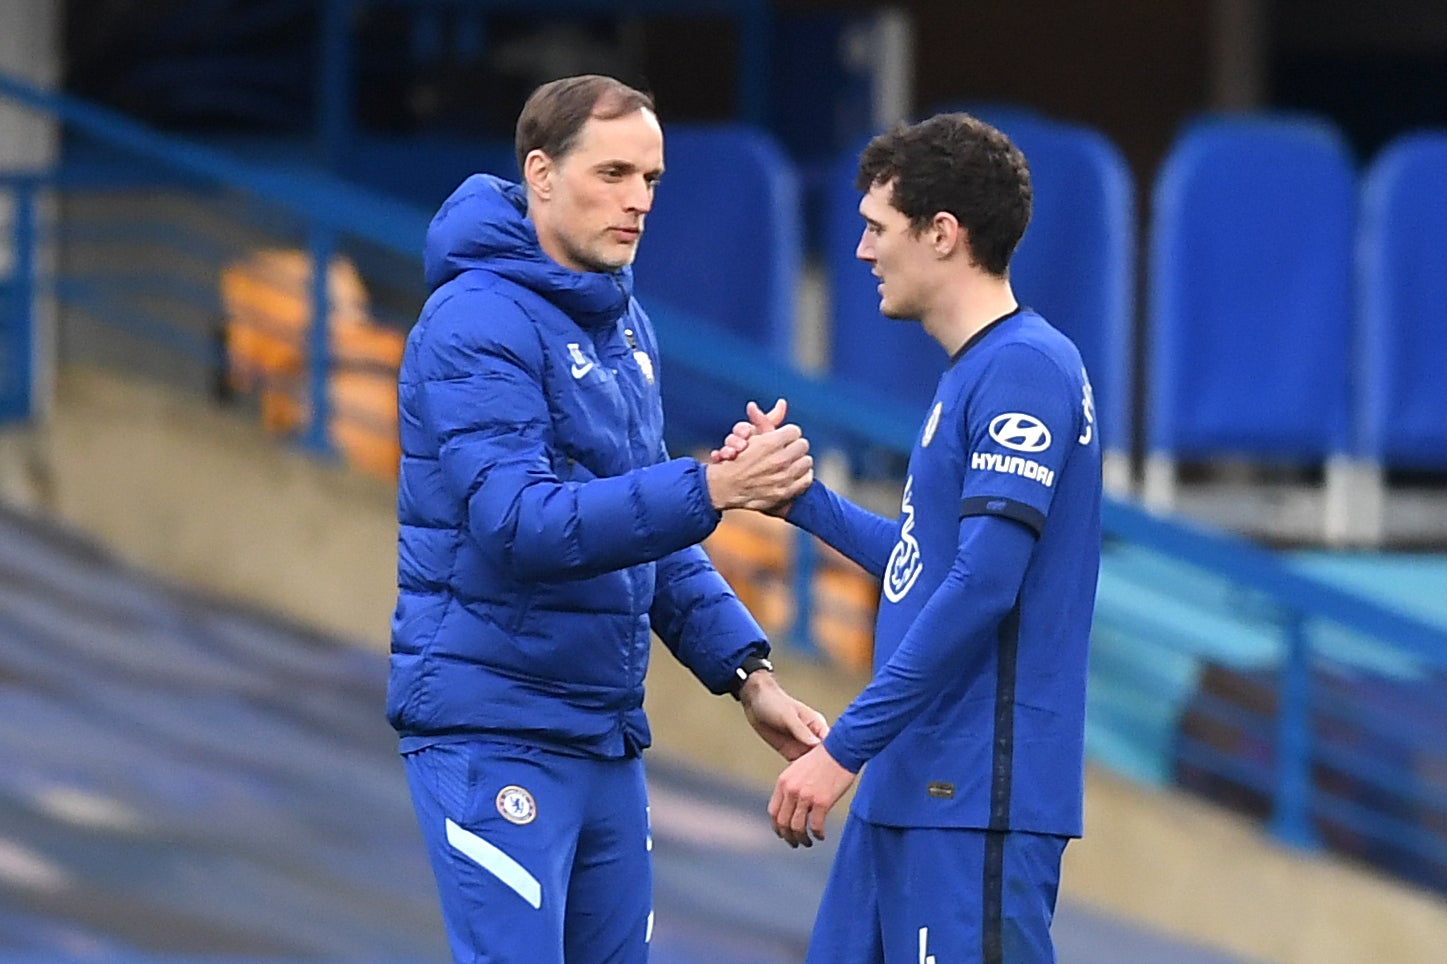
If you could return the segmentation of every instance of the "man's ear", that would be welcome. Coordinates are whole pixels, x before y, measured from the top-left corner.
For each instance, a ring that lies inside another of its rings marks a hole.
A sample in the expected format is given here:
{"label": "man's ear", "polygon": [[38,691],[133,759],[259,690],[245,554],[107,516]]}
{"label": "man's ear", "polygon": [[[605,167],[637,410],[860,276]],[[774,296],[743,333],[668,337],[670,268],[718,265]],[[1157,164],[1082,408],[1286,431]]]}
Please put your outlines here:
{"label": "man's ear", "polygon": [[941,258],[949,257],[960,248],[968,249],[968,238],[966,230],[951,213],[942,211],[935,214],[930,225],[932,244],[937,256]]}
{"label": "man's ear", "polygon": [[534,149],[525,156],[522,173],[525,183],[532,194],[543,199],[548,199],[552,192],[555,167],[552,159],[540,149]]}

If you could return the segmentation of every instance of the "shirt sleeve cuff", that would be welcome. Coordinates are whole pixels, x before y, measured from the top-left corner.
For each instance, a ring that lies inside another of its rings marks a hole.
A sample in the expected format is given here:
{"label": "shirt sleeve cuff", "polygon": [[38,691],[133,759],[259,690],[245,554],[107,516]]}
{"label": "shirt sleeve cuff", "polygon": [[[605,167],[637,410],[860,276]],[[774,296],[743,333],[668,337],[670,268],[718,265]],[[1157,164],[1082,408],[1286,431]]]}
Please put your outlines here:
{"label": "shirt sleeve cuff", "polygon": [[816,478],[808,488],[795,499],[785,516],[786,521],[813,533],[812,524],[816,523],[820,509],[828,506],[827,490],[823,483]]}
{"label": "shirt sleeve cuff", "polygon": [[866,761],[846,748],[846,731],[836,726],[824,739],[823,745],[831,757],[841,766],[853,773],[858,773]]}

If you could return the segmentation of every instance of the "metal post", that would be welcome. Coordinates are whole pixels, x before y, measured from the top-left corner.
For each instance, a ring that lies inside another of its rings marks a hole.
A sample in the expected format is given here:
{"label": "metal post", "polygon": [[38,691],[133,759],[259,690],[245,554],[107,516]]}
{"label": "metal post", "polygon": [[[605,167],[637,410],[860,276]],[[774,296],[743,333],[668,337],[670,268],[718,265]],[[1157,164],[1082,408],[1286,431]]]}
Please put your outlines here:
{"label": "metal post", "polygon": [[443,57],[445,46],[444,38],[448,33],[442,12],[432,7],[421,7],[412,11],[411,22],[410,52],[412,61],[415,65],[424,66],[434,63]]}
{"label": "metal post", "polygon": [[0,393],[0,420],[22,420],[31,417],[33,406],[33,362],[35,313],[36,213],[37,183],[28,179],[16,179],[11,182],[14,197],[12,230],[14,249],[10,282],[10,311],[7,319],[8,337],[4,352],[5,368],[3,389]]}
{"label": "metal post", "polygon": [[769,93],[772,73],[771,40],[773,24],[770,6],[765,0],[755,0],[744,6],[739,20],[740,32],[740,54],[738,66],[737,108],[739,118],[749,124],[763,128],[768,122]]}
{"label": "metal post", "polygon": [[337,171],[353,136],[353,47],[352,24],[354,0],[323,0],[317,85],[317,112],[318,144],[322,165],[333,172]]}
{"label": "metal post", "polygon": [[313,228],[310,247],[312,260],[311,321],[308,331],[309,387],[311,418],[303,444],[318,453],[329,454],[334,451],[329,431],[330,415],[329,388],[331,364],[330,325],[329,269],[335,244],[334,232],[326,225],[316,224]]}
{"label": "metal post", "polygon": [[1321,845],[1311,821],[1312,771],[1311,708],[1311,653],[1304,620],[1300,613],[1291,613],[1285,627],[1286,657],[1283,663],[1279,694],[1276,739],[1277,792],[1270,826],[1273,834],[1284,842],[1303,849],[1315,849]]}
{"label": "metal post", "polygon": [[795,544],[793,574],[794,620],[790,632],[790,644],[797,652],[809,655],[818,653],[812,627],[812,617],[814,609],[814,575],[816,570],[817,552],[812,535],[801,529],[794,529]]}

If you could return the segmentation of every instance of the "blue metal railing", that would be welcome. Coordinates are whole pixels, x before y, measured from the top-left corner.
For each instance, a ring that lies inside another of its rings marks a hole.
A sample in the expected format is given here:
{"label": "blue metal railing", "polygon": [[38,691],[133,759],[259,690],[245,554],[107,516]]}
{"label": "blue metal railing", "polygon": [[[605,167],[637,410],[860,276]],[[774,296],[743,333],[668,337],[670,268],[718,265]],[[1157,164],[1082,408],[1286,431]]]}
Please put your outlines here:
{"label": "blue metal railing", "polygon": [[10,175],[0,172],[0,190],[8,190],[13,198],[11,236],[13,255],[10,278],[0,283],[0,313],[4,326],[0,331],[0,423],[28,418],[32,413],[34,347],[31,314],[35,281],[35,261],[39,178],[25,175]]}
{"label": "blue metal railing", "polygon": [[[1226,801],[1256,798],[1267,800],[1268,828],[1281,840],[1303,848],[1317,846],[1326,835],[1338,843],[1364,836],[1375,844],[1356,843],[1358,856],[1385,861],[1386,868],[1403,872],[1411,860],[1436,862],[1425,871],[1418,867],[1409,875],[1433,886],[1447,885],[1447,841],[1447,799],[1435,777],[1436,741],[1422,743],[1420,714],[1399,703],[1389,711],[1351,696],[1354,686],[1322,688],[1332,678],[1359,679],[1364,693],[1376,688],[1420,697],[1447,682],[1447,629],[1302,574],[1276,552],[1176,520],[1166,522],[1130,505],[1108,501],[1102,518],[1108,538],[1142,557],[1143,578],[1100,593],[1096,629],[1133,634],[1145,653],[1158,655],[1199,630],[1191,608],[1208,588],[1202,576],[1233,590],[1200,603],[1226,609],[1214,622],[1238,625],[1238,639],[1225,642],[1214,654],[1199,641],[1178,649],[1200,669],[1208,665],[1238,677],[1241,685],[1266,687],[1272,697],[1268,707],[1252,708],[1248,699],[1213,695],[1196,674],[1186,688],[1192,716],[1217,738],[1187,733],[1185,719],[1172,712],[1168,766],[1204,771],[1239,789],[1221,795]],[[1156,608],[1154,625],[1129,612],[1131,591],[1167,592],[1173,576],[1169,569],[1184,564],[1202,575],[1177,579],[1188,594],[1176,605],[1189,610],[1183,615]],[[1342,747],[1343,731],[1370,747],[1408,746],[1423,759],[1411,772],[1395,772],[1367,754]],[[1391,813],[1352,801],[1353,794],[1369,798],[1407,795],[1419,816],[1410,826],[1413,846],[1403,852],[1398,844],[1405,832]],[[1163,699],[1173,684],[1159,680],[1143,684]],[[1323,631],[1328,626],[1357,642],[1349,647]],[[1155,659],[1151,654],[1125,670],[1128,675]],[[1107,552],[1106,575],[1119,578]],[[1334,780],[1325,774],[1334,768],[1346,772]],[[1381,818],[1375,823],[1360,816],[1373,811]],[[1169,559],[1170,566],[1154,566],[1152,559]],[[1236,671],[1229,651],[1239,652]],[[1357,814],[1345,824],[1342,813]]]}
{"label": "blue metal railing", "polygon": [[1447,671],[1447,630],[1298,572],[1277,553],[1240,538],[1232,537],[1173,518],[1168,521],[1120,500],[1107,500],[1103,510],[1103,529],[1109,537],[1130,542],[1168,556],[1183,559],[1208,572],[1251,587],[1253,591],[1267,597],[1288,617],[1325,619],[1373,637],[1387,639],[1435,667]]}
{"label": "blue metal railing", "polygon": [[[47,115],[134,160],[142,160],[170,173],[214,188],[237,191],[310,224],[309,249],[312,265],[328,265],[339,234],[345,233],[413,258],[421,249],[429,216],[409,206],[390,202],[323,176],[305,178],[266,170],[238,162],[227,155],[183,139],[160,134],[113,111],[58,93],[45,91],[21,79],[0,73],[0,96]],[[310,410],[324,417],[313,419],[305,441],[318,452],[330,452],[325,415],[328,408],[328,352],[311,351]],[[325,320],[329,316],[326,271],[313,271],[311,317],[323,321],[312,334],[312,346],[326,344]],[[13,295],[16,318],[27,317],[33,301],[33,273],[17,275]],[[54,172],[31,173],[29,183],[54,182]],[[34,229],[32,218],[17,222],[16,231]],[[27,241],[16,257],[29,257],[35,245]],[[34,193],[16,187],[17,204]]]}
{"label": "blue metal railing", "polygon": [[[1132,690],[1120,692],[1115,724],[1103,712],[1092,725],[1120,725],[1127,741],[1145,717],[1130,707],[1153,706],[1154,725],[1175,725],[1172,708],[1160,709],[1163,690],[1173,686],[1185,693],[1197,684],[1191,674],[1211,659],[1198,626],[1185,626],[1172,608],[1212,607],[1213,622],[1240,624],[1236,645],[1252,648],[1275,673],[1271,717],[1235,720],[1238,729],[1274,744],[1268,778],[1233,756],[1182,744],[1180,757],[1269,794],[1272,833],[1299,846],[1311,846],[1323,822],[1345,807],[1314,775],[1325,758],[1352,770],[1362,782],[1381,783],[1382,767],[1320,744],[1319,678],[1312,667],[1332,663],[1360,668],[1321,632],[1326,625],[1367,640],[1386,657],[1372,671],[1447,675],[1447,630],[1302,574],[1275,552],[1177,521],[1158,518],[1122,501],[1107,500],[1102,518],[1108,542],[1097,621],[1098,646],[1108,632],[1124,641],[1101,665],[1119,663]],[[235,194],[281,211],[303,226],[314,264],[325,264],[341,238],[359,239],[415,265],[425,231],[426,213],[377,199],[328,178],[281,175],[242,164],[227,156],[147,129],[113,113],[0,74],[0,96],[42,112],[92,138],[214,192]],[[873,397],[764,359],[753,346],[653,304],[658,331],[674,385],[713,386],[728,399],[789,397],[792,415],[826,446],[868,445],[893,453],[908,453],[918,427],[916,415],[886,398]],[[25,360],[5,381],[5,411],[24,416],[29,396],[13,387],[29,384],[29,307],[34,295],[35,192],[57,185],[55,172],[0,173],[0,187],[18,200],[12,234],[17,266],[5,286],[5,360]],[[313,392],[323,391],[328,354],[326,330],[318,325],[310,332]],[[1364,707],[1350,711],[1362,732],[1394,729],[1394,721]],[[313,272],[311,318],[326,319],[328,306],[324,272]],[[1419,806],[1440,809],[1441,793],[1407,783]],[[1442,851],[1439,833],[1416,849],[1425,855]],[[1382,840],[1398,840],[1404,831],[1382,820]],[[811,589],[805,581],[795,584],[807,615]],[[317,424],[325,425],[325,397],[312,408]],[[325,446],[324,433],[312,427],[310,445]]]}

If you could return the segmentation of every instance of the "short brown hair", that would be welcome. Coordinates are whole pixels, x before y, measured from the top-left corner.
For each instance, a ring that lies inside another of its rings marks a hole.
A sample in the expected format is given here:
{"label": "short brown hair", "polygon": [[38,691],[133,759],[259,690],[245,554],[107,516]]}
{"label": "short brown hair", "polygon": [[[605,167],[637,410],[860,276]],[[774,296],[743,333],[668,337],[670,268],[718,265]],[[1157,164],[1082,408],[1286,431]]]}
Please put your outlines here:
{"label": "short brown hair", "polygon": [[856,185],[862,192],[877,184],[893,184],[891,205],[909,218],[912,230],[922,231],[939,211],[950,212],[966,230],[972,259],[990,274],[1003,277],[1030,220],[1033,196],[1026,158],[1004,133],[963,112],[937,115],[914,125],[901,125],[872,139],[861,156]]}
{"label": "short brown hair", "polygon": [[532,150],[540,150],[555,160],[565,156],[572,148],[579,132],[590,117],[606,120],[625,116],[641,109],[656,113],[652,96],[608,76],[591,74],[561,78],[541,85],[529,96],[518,118],[515,136],[515,156],[519,171],[523,171],[525,159]]}

